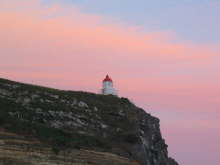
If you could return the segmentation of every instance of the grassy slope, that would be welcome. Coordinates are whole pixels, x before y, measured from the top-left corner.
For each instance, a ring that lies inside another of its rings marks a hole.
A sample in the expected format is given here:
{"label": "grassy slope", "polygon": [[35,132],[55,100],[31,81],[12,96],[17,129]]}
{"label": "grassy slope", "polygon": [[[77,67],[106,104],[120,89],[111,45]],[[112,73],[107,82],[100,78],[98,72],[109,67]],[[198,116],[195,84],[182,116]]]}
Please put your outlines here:
{"label": "grassy slope", "polygon": [[[58,152],[61,148],[65,148],[69,147],[78,148],[84,147],[89,148],[98,147],[104,149],[108,149],[111,147],[106,140],[96,137],[74,133],[70,133],[63,130],[49,127],[45,123],[37,122],[32,122],[32,117],[35,116],[35,112],[27,109],[23,104],[17,103],[9,97],[0,98],[0,126],[10,131],[14,132],[28,136],[32,136],[37,138],[49,145],[53,146],[54,152]],[[113,126],[117,127],[117,123],[114,122],[114,118],[109,117],[109,113],[113,112],[123,106],[134,106],[125,98],[118,98],[114,96],[106,96],[90,93],[84,92],[66,91],[33,85],[25,84],[12,81],[4,79],[0,79],[0,89],[5,89],[14,93],[11,97],[18,97],[17,94],[26,91],[30,94],[41,93],[39,99],[54,99],[52,98],[48,98],[48,95],[44,95],[44,93],[48,93],[59,96],[59,100],[72,100],[72,98],[76,98],[85,102],[91,107],[96,107],[103,111],[95,112],[99,115],[103,117],[102,118]],[[69,107],[57,101],[52,104],[46,103],[42,103],[38,100],[31,103],[31,107],[36,108],[49,109],[53,109],[53,111],[68,111]],[[21,115],[16,117],[9,115],[9,112],[22,112]],[[12,86],[20,86],[12,89],[4,84],[8,84]],[[124,128],[128,128],[129,122],[124,122]],[[24,118],[29,120],[20,120],[20,118]],[[128,137],[128,141],[130,140]]]}

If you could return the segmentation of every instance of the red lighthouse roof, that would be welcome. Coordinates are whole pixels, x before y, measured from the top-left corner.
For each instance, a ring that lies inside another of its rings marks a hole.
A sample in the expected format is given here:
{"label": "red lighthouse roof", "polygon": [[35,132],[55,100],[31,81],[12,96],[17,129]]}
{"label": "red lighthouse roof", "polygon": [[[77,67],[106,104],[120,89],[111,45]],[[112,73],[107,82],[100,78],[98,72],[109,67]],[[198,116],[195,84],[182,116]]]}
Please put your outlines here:
{"label": "red lighthouse roof", "polygon": [[105,78],[103,81],[103,82],[108,81],[112,82],[112,80],[107,74]]}

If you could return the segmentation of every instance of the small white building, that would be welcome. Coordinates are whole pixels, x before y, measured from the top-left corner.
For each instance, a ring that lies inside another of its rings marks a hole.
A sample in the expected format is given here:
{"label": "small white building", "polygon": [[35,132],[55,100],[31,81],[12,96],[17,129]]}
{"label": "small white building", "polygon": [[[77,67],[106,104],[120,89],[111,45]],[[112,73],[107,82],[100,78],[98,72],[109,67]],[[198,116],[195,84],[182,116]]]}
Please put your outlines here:
{"label": "small white building", "polygon": [[113,95],[117,96],[117,90],[113,88],[113,82],[111,78],[107,75],[106,76],[104,80],[103,79],[101,93],[104,95]]}

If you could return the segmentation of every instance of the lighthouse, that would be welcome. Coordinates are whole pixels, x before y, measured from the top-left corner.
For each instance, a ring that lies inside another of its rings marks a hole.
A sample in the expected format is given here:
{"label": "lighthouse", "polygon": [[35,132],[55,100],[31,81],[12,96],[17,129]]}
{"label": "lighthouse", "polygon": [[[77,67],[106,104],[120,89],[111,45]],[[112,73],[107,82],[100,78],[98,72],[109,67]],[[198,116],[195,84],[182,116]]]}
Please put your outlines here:
{"label": "lighthouse", "polygon": [[102,82],[102,88],[101,93],[104,95],[113,95],[117,96],[117,92],[113,87],[113,82],[111,78],[110,78],[107,74],[105,78]]}

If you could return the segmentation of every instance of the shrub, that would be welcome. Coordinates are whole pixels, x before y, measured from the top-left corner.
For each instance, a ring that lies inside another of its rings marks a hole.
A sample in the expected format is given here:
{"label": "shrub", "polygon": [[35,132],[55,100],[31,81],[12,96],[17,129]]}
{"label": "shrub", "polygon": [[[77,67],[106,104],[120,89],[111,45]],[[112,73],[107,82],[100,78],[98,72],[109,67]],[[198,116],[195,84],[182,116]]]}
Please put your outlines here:
{"label": "shrub", "polygon": [[59,154],[60,150],[61,149],[57,146],[53,146],[52,148],[52,152],[54,152],[57,156]]}

